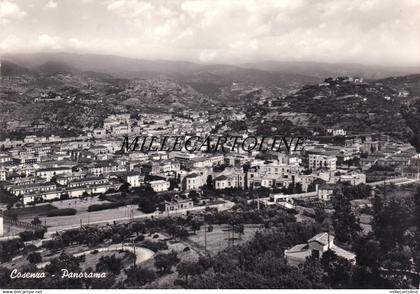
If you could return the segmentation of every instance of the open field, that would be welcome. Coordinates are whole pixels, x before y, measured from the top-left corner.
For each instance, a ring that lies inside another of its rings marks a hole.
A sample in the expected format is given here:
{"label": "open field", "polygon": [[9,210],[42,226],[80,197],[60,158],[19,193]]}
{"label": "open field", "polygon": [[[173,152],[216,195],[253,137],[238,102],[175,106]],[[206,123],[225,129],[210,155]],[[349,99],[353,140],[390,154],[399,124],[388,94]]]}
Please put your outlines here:
{"label": "open field", "polygon": [[105,201],[107,200],[100,201],[98,197],[96,196],[92,196],[94,197],[78,198],[65,200],[57,201],[54,202],[54,206],[55,206],[60,209],[68,208],[72,208],[76,209],[78,213],[81,212],[87,212],[89,206],[93,205],[94,204],[99,204],[110,203],[110,201]]}
{"label": "open field", "polygon": [[[260,229],[260,225],[250,225],[244,225],[244,233],[240,238],[239,234],[235,233],[235,237],[234,241],[228,242],[228,235],[229,233],[231,238],[233,233],[229,232],[229,226],[225,225],[213,225],[213,232],[206,232],[207,246],[207,251],[210,255],[214,255],[228,247],[229,245],[233,245],[242,243],[251,240],[255,234],[256,231]],[[202,250],[204,253],[205,233],[204,226],[202,226],[200,230],[196,232],[196,234],[189,237],[187,242]]]}
{"label": "open field", "polygon": [[[205,256],[206,254],[204,248],[204,225],[201,229],[184,241],[178,240],[170,240],[167,242],[168,246],[168,250],[159,251],[167,253],[172,250],[176,251],[179,259],[182,261],[197,261],[200,256]],[[207,254],[214,255],[228,247],[227,235],[228,225],[213,225],[213,232],[207,232]],[[153,282],[145,286],[145,288],[178,288],[174,285],[174,281],[179,278],[177,271],[172,271],[174,272],[159,277]],[[244,232],[240,239],[238,234],[235,234],[235,240],[234,244],[238,244],[246,242],[253,238],[256,232],[261,227],[258,225],[245,225]],[[150,259],[142,264],[143,267],[156,271],[154,264],[154,259]],[[166,239],[159,233],[160,237],[154,240],[161,240]],[[188,246],[189,250],[185,250]]]}
{"label": "open field", "polygon": [[81,225],[79,224],[88,224],[92,222],[104,221],[105,223],[108,219],[111,224],[113,219],[135,216],[144,215],[144,213],[136,209],[139,207],[136,205],[129,205],[127,206],[110,209],[100,211],[90,212],[85,211],[72,216],[43,217],[40,218],[42,222],[46,224],[47,227],[51,227],[51,231],[56,227],[69,227],[73,226],[76,227]]}

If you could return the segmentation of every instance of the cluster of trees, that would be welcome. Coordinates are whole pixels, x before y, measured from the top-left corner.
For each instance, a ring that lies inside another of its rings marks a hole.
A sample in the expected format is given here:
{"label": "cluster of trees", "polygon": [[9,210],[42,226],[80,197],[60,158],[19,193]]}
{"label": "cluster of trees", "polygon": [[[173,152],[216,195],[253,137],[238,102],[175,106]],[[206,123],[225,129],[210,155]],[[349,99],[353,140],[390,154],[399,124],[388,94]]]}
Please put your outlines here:
{"label": "cluster of trees", "polygon": [[155,272],[137,265],[134,265],[124,271],[127,277],[125,281],[124,280],[124,285],[130,288],[138,288],[143,286],[146,284],[155,280],[157,276]]}
{"label": "cluster of trees", "polygon": [[377,196],[374,200],[373,207],[373,212],[372,233],[359,239],[354,246],[357,257],[357,262],[360,272],[364,274],[367,283],[388,285],[391,287],[397,287],[402,288],[417,287],[420,281],[420,261],[419,257],[420,239],[420,189],[411,197],[398,199],[394,198],[386,201]]}
{"label": "cluster of trees", "polygon": [[77,210],[73,208],[64,208],[62,209],[53,209],[47,212],[47,216],[49,217],[60,216],[64,216],[75,215],[77,212]]}
{"label": "cluster of trees", "polygon": [[42,228],[44,229],[38,229],[34,231],[24,231],[19,233],[19,236],[22,241],[24,241],[24,242],[43,238],[46,231],[46,229]]}
{"label": "cluster of trees", "polygon": [[[232,246],[213,257],[202,257],[196,262],[182,262],[176,267],[180,277],[183,278],[185,287],[194,288],[303,288],[320,287],[311,281],[304,274],[302,270],[288,265],[284,258],[284,250],[298,243],[303,243],[319,231],[319,226],[315,225],[311,225],[294,222],[285,222],[282,225],[256,233],[255,237],[248,243],[242,245]],[[313,274],[313,270],[309,270],[310,273]]]}
{"label": "cluster of trees", "polygon": [[[98,261],[94,269],[90,267],[82,269],[81,264],[85,260],[85,256],[76,257],[62,253],[59,257],[53,259],[46,266],[44,270],[46,274],[46,278],[40,279],[10,279],[11,268],[0,267],[0,288],[18,288],[57,289],[75,289],[79,288],[94,289],[100,288],[107,289],[114,287],[120,288],[124,288],[124,283],[131,283],[132,268],[125,272],[131,273],[123,283],[117,281],[117,276],[121,273],[123,266],[123,259],[115,256],[101,256]],[[84,278],[76,279],[60,278],[62,274],[62,269],[66,269],[70,272],[84,272],[89,273],[102,272],[106,272],[106,278]],[[38,252],[33,252],[28,255],[29,265],[19,270],[22,272],[40,272],[35,266],[35,263],[42,262],[42,257]],[[143,279],[146,277],[140,277]]]}
{"label": "cluster of trees", "polygon": [[[69,272],[81,272],[80,262],[83,260],[83,257],[74,257],[63,253],[58,257],[51,260],[50,264],[46,265],[44,270],[46,274],[46,278],[40,279],[33,278],[23,279],[11,279],[10,276],[11,269],[0,267],[0,276],[5,278],[0,279],[0,287],[5,288],[10,288],[23,289],[27,288],[38,289],[74,289],[86,287],[87,285],[91,286],[91,282],[84,279],[61,279],[62,269],[68,269]],[[34,264],[30,264],[19,270],[22,272],[39,272],[39,271]],[[30,257],[36,259],[37,257]],[[101,283],[97,283],[98,286]]]}
{"label": "cluster of trees", "polygon": [[[130,224],[115,224],[102,227],[86,227],[68,230],[56,236],[51,240],[46,241],[43,246],[50,250],[57,251],[71,245],[79,245],[96,246],[104,242],[109,240],[114,243],[119,243],[125,241],[130,241],[134,238],[138,241],[143,241],[144,245],[150,247],[152,250],[157,251],[165,249],[166,244],[160,244],[163,242],[154,242],[144,241],[143,234],[153,234],[154,232],[163,230],[173,237],[181,239],[187,238],[190,234],[200,230],[204,223],[207,223],[207,228],[210,232],[215,224],[227,224],[231,225],[233,230],[240,236],[244,231],[244,223],[260,224],[265,227],[275,226],[290,221],[294,221],[293,215],[278,209],[266,209],[262,210],[237,210],[226,212],[219,212],[212,210],[207,211],[205,215],[201,217],[197,217],[192,215],[168,218],[150,219],[140,222],[134,222]],[[44,230],[38,230],[33,232],[29,231],[22,232],[19,239],[4,241],[0,242],[0,258],[2,262],[7,261],[18,254],[25,249],[24,241],[28,241],[42,238],[45,232]],[[33,220],[38,224],[39,220]]]}
{"label": "cluster of trees", "polygon": [[25,247],[24,242],[19,237],[18,239],[14,239],[2,241],[0,243],[0,260],[1,262],[5,262],[9,261],[15,256],[22,251]]}
{"label": "cluster of trees", "polygon": [[420,189],[412,197],[383,199],[377,195],[373,200],[373,211],[372,232],[364,236],[357,234],[358,222],[353,213],[350,211],[343,192],[337,194],[337,203],[334,208],[339,211],[335,213],[335,231],[337,239],[348,244],[356,254],[357,258],[356,266],[351,271],[352,282],[350,287],[375,288],[404,288],[417,287],[420,281]]}
{"label": "cluster of trees", "polygon": [[122,266],[122,261],[121,259],[116,257],[114,253],[112,256],[103,256],[101,257],[96,265],[96,272],[109,272],[115,275],[119,275],[121,271],[123,264]]}
{"label": "cluster of trees", "polygon": [[356,240],[360,233],[361,229],[358,218],[356,216],[352,211],[351,207],[350,200],[354,199],[353,196],[357,197],[354,193],[354,188],[344,185],[338,185],[334,191],[333,205],[334,211],[333,216],[333,223],[336,240],[342,243],[351,244]]}
{"label": "cluster of trees", "polygon": [[350,246],[357,240],[361,229],[358,219],[353,211],[352,212],[350,201],[356,199],[367,199],[371,194],[371,187],[365,184],[361,184],[354,186],[347,183],[341,183],[335,188],[332,202],[334,210],[333,217],[333,223],[336,240],[342,243],[344,243]]}
{"label": "cluster of trees", "polygon": [[166,274],[171,272],[172,267],[179,263],[180,259],[178,257],[176,252],[172,250],[171,252],[167,253],[160,253],[156,255],[154,259],[155,259],[154,265],[162,274]]}
{"label": "cluster of trees", "polygon": [[402,107],[402,109],[401,113],[402,113],[408,127],[412,130],[412,134],[410,138],[409,139],[410,143],[415,147],[417,152],[420,152],[420,102],[418,101],[417,101],[410,106],[406,106]]}
{"label": "cluster of trees", "polygon": [[283,255],[284,250],[296,244],[304,243],[321,229],[319,225],[305,225],[286,218],[274,224],[271,228],[257,233],[250,243],[231,247],[212,257],[202,257],[196,262],[184,261],[178,264],[177,271],[184,287],[195,288],[405,288],[416,287],[420,280],[420,199],[420,190],[411,198],[392,200],[385,203],[377,197],[374,202],[374,211],[373,232],[365,237],[358,234],[359,227],[357,218],[350,209],[349,200],[370,195],[370,189],[363,185],[356,187],[349,187],[345,185],[338,188],[335,201],[334,228],[339,242],[343,242],[353,249],[357,257],[355,265],[331,251],[324,252],[321,259],[311,257],[299,268],[288,266]]}
{"label": "cluster of trees", "polygon": [[123,205],[123,203],[117,202],[111,202],[107,203],[95,204],[89,206],[88,208],[88,212],[104,210],[109,209],[115,208],[119,207]]}

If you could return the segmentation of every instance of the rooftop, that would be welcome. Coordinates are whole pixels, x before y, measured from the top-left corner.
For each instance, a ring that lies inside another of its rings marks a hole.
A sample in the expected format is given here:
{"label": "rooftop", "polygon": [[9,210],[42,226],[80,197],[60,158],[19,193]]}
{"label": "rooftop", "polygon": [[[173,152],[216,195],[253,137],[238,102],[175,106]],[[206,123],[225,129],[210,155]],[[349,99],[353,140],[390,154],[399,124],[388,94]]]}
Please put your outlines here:
{"label": "rooftop", "polygon": [[328,245],[328,241],[332,242],[330,241],[334,240],[334,236],[325,232],[324,232],[316,235],[310,239],[309,238],[308,243],[313,242],[317,242],[323,245]]}

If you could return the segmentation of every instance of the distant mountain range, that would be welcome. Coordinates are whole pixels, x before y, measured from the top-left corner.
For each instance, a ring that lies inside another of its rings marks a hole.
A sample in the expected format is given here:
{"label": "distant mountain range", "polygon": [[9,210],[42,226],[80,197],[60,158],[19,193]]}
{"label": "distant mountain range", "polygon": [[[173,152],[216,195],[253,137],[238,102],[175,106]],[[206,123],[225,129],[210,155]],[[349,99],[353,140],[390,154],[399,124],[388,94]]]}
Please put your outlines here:
{"label": "distant mountain range", "polygon": [[270,61],[244,64],[239,66],[220,64],[202,64],[182,61],[150,60],[136,59],[110,55],[79,54],[65,53],[38,53],[34,54],[7,54],[2,57],[3,65],[5,61],[11,62],[2,67],[2,74],[17,74],[24,71],[49,73],[62,72],[69,72],[74,73],[88,71],[109,74],[115,77],[124,78],[164,78],[177,80],[183,82],[201,84],[210,84],[221,85],[233,82],[241,82],[254,83],[266,86],[286,86],[292,83],[305,84],[318,82],[326,77],[347,76],[358,76],[368,79],[379,79],[394,76],[398,76],[416,73],[420,73],[420,69],[415,67],[399,68],[378,67],[355,64],[321,63],[311,62],[284,62]]}
{"label": "distant mountain range", "polygon": [[[2,57],[1,76],[16,76],[12,79],[4,79],[0,86],[0,137],[10,121],[43,122],[46,126],[43,130],[45,134],[69,134],[78,133],[85,127],[96,127],[106,117],[118,109],[122,111],[175,111],[184,109],[213,110],[227,106],[239,106],[263,113],[273,111],[273,117],[278,119],[280,113],[293,113],[287,119],[297,128],[334,126],[357,132],[373,129],[420,142],[420,74],[411,74],[416,72],[414,68],[383,68],[352,64],[343,64],[279,62],[264,62],[238,66],[218,64],[209,65],[189,62],[140,60],[115,56],[51,53],[6,55]],[[343,82],[347,79],[327,79],[328,83],[319,84],[327,78],[347,75],[363,77],[368,83],[357,83]],[[268,132],[282,124],[280,120],[276,120],[270,125],[265,122]],[[41,95],[47,95],[47,99],[40,99]],[[420,143],[415,143],[416,147],[420,148]]]}
{"label": "distant mountain range", "polygon": [[309,62],[288,62],[267,61],[263,62],[243,64],[244,67],[262,70],[286,72],[296,74],[304,74],[309,76],[322,78],[326,77],[349,76],[355,76],[362,77],[366,79],[380,79],[392,76],[397,76],[420,73],[420,67],[393,67],[373,66],[351,63],[331,63]]}

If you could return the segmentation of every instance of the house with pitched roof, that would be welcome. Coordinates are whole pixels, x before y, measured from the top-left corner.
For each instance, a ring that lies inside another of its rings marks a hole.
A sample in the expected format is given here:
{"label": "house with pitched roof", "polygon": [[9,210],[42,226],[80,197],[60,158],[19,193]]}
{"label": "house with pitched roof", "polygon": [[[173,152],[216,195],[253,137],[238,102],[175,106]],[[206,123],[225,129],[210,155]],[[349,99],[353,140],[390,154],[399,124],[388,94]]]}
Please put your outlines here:
{"label": "house with pitched roof", "polygon": [[332,250],[336,255],[348,260],[352,263],[355,263],[356,259],[356,255],[334,244],[334,236],[326,232],[324,232],[316,235],[303,244],[298,244],[289,249],[285,250],[285,256],[288,263],[293,266],[298,266],[304,263],[307,257],[314,256],[320,259],[325,251]]}

